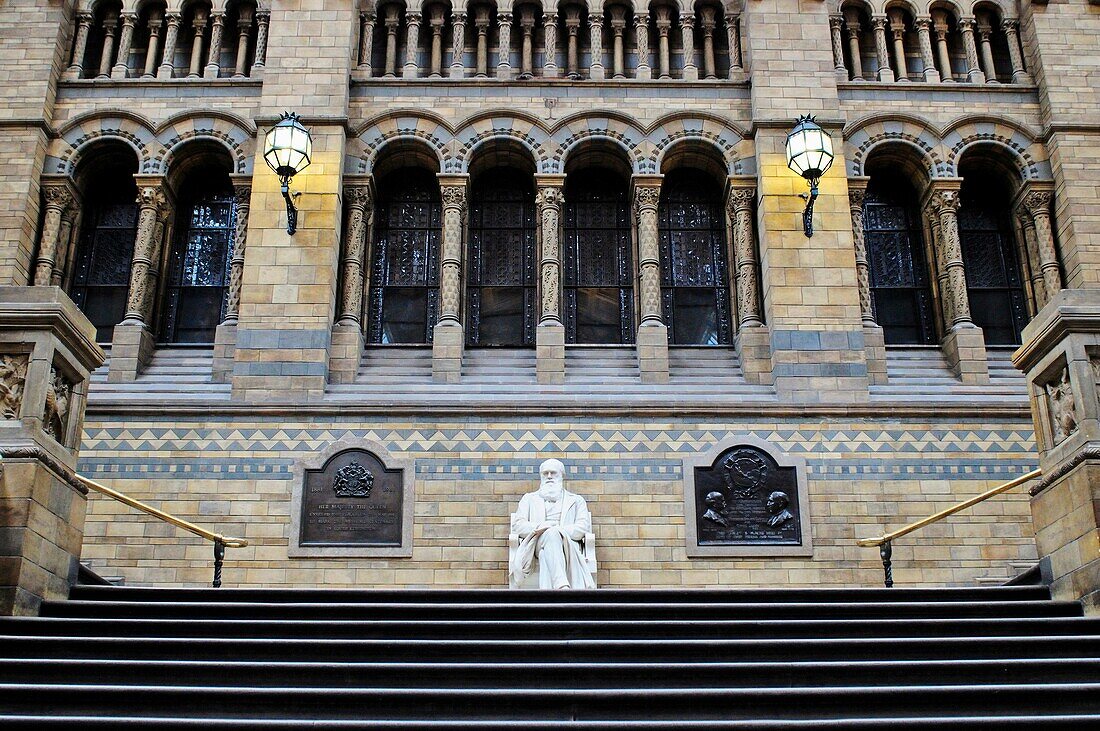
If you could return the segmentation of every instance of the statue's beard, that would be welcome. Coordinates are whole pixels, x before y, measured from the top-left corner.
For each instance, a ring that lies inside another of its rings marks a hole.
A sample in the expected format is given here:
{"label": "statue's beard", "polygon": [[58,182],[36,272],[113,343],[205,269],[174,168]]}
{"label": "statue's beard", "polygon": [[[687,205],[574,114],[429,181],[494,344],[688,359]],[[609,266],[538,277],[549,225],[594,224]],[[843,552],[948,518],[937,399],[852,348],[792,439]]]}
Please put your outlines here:
{"label": "statue's beard", "polygon": [[555,502],[560,500],[563,490],[563,486],[561,482],[557,481],[543,481],[540,485],[539,492],[539,496],[546,501]]}

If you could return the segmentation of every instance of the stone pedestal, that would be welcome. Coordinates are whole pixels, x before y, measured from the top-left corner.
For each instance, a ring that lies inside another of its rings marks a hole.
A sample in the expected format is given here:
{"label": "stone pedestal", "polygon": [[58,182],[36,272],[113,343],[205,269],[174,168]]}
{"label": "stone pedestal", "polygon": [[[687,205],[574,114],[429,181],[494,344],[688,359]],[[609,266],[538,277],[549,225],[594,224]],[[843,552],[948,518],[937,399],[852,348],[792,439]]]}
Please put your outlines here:
{"label": "stone pedestal", "polygon": [[464,330],[460,325],[441,323],[435,326],[433,333],[432,366],[433,378],[436,382],[449,383],[459,383],[461,375],[464,341]]}
{"label": "stone pedestal", "polygon": [[108,372],[108,381],[112,383],[134,381],[150,362],[155,352],[155,338],[149,329],[142,323],[129,323],[123,322],[114,327],[111,346],[111,360]]}
{"label": "stone pedestal", "polygon": [[104,362],[104,352],[94,343],[95,328],[59,288],[53,287],[0,287],[0,499],[0,615],[34,615],[43,600],[64,598],[76,575],[83,536],[86,490],[72,478],[79,449],[90,371]]}
{"label": "stone pedestal", "polygon": [[537,381],[541,384],[563,384],[565,380],[565,330],[563,325],[559,323],[546,323],[538,325],[536,332],[536,363]]}
{"label": "stone pedestal", "polygon": [[743,327],[737,334],[735,338],[735,348],[738,354],[746,381],[754,385],[770,385],[772,381],[771,338],[769,329],[765,326],[757,327]]}
{"label": "stone pedestal", "polygon": [[212,381],[216,383],[229,383],[231,379],[237,336],[237,322],[224,322],[216,327],[215,334],[214,349],[212,367]]}
{"label": "stone pedestal", "polygon": [[661,384],[668,383],[669,375],[668,338],[666,325],[660,323],[647,325],[638,328],[637,335],[637,349],[641,382],[648,384]]}
{"label": "stone pedestal", "polygon": [[329,378],[331,383],[352,383],[355,379],[362,359],[364,348],[364,340],[362,331],[357,322],[347,324],[339,323],[333,327],[330,349],[329,366]]}
{"label": "stone pedestal", "polygon": [[886,361],[886,350],[883,329],[877,325],[873,326],[865,324],[863,329],[864,349],[866,360],[868,380],[871,385],[882,385],[888,383],[888,377]]}
{"label": "stone pedestal", "polygon": [[1026,374],[1043,477],[1041,484],[1032,489],[1032,515],[1039,555],[1050,559],[1053,578],[1052,591],[1057,599],[1082,600],[1087,613],[1100,615],[1100,397],[1100,289],[1060,291],[1023,331],[1024,345],[1013,355],[1014,364]]}
{"label": "stone pedestal", "polygon": [[988,364],[983,332],[980,328],[972,327],[958,327],[952,330],[942,339],[941,346],[948,364],[955,374],[964,384],[980,384],[989,382]]}

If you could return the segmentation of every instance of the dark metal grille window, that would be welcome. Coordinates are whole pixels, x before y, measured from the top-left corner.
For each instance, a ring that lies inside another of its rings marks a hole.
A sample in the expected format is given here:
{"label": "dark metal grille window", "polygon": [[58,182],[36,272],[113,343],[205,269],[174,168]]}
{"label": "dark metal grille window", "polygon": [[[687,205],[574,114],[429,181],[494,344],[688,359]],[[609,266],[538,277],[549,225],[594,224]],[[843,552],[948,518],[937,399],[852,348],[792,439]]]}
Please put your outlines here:
{"label": "dark metal grille window", "polygon": [[441,206],[438,184],[434,176],[426,170],[411,169],[395,172],[382,180],[380,187],[382,197],[376,214],[371,273],[371,287],[368,299],[368,338],[370,342],[386,344],[403,343],[423,344],[432,342],[432,331],[438,312],[441,222]]}
{"label": "dark metal grille window", "polygon": [[663,311],[671,343],[685,345],[728,345],[732,341],[725,226],[724,216],[717,188],[696,171],[680,170],[668,175],[663,183],[659,214]]}
{"label": "dark metal grille window", "polygon": [[564,313],[567,343],[628,344],[634,342],[633,274],[630,225],[625,181],[606,170],[591,169],[569,176],[565,194],[564,227]]}
{"label": "dark metal grille window", "polygon": [[530,177],[509,168],[496,168],[481,175],[473,187],[469,221],[470,226],[467,265],[467,339],[468,345],[525,346],[534,344],[537,303],[536,271],[537,267],[535,209],[532,181]]}
{"label": "dark metal grille window", "polygon": [[871,296],[877,323],[882,327],[886,344],[932,344],[935,339],[932,298],[928,266],[926,262],[920,219],[915,206],[915,193],[900,181],[889,177],[876,175],[871,180],[864,203],[863,216],[865,238],[870,270]]}
{"label": "dark metal grille window", "polygon": [[136,234],[137,210],[136,203],[102,205],[86,210],[83,229],[79,242],[70,294],[75,302],[96,328],[97,342],[110,342],[114,327],[125,315],[129,282]]}
{"label": "dark metal grille window", "polygon": [[164,324],[162,339],[168,343],[213,343],[216,328],[224,317],[228,290],[229,266],[232,253],[232,242],[236,224],[236,207],[233,195],[221,194],[208,196],[185,208],[189,213],[182,231],[176,238],[169,257]]}
{"label": "dark metal grille window", "polygon": [[1019,344],[1021,331],[1028,320],[1025,295],[1014,240],[1014,234],[1009,223],[1006,204],[979,184],[972,186],[964,185],[958,218],[958,222],[971,312],[974,323],[983,329],[985,342],[989,344]]}

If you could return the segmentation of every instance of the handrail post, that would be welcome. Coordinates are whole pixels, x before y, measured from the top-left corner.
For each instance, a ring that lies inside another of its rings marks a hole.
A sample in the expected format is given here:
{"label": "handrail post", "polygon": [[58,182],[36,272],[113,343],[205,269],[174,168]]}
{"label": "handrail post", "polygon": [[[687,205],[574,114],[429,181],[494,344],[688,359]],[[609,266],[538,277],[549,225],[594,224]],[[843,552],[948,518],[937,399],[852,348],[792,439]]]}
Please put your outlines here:
{"label": "handrail post", "polygon": [[884,573],[884,583],[887,588],[893,587],[892,564],[892,543],[888,540],[880,544],[880,554],[882,561]]}
{"label": "handrail post", "polygon": [[213,588],[220,588],[222,584],[221,576],[226,546],[224,541],[220,539],[216,539],[213,543],[214,563],[214,567],[213,580],[212,584]]}

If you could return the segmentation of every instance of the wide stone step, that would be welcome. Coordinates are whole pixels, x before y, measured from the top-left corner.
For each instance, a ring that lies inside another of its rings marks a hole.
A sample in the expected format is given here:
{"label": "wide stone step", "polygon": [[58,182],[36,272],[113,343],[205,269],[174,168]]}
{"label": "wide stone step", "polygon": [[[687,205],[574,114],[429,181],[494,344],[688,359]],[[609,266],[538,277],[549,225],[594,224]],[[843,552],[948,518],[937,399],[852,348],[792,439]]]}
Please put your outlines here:
{"label": "wide stone step", "polygon": [[1085,714],[1100,711],[1100,685],[1090,683],[847,687],[658,688],[642,689],[620,688],[580,689],[546,687],[539,689],[494,689],[490,694],[481,689],[399,688],[282,688],[161,686],[0,684],[0,712],[32,715],[47,707],[52,715],[138,714],[169,715],[185,711],[190,718],[253,718],[274,715],[286,719],[389,719],[516,720],[529,719],[570,721],[639,719],[674,720],[690,716],[694,720],[848,718],[856,708],[860,717],[888,720],[896,716],[952,717],[969,713],[1013,716],[1049,709],[1046,713]]}

